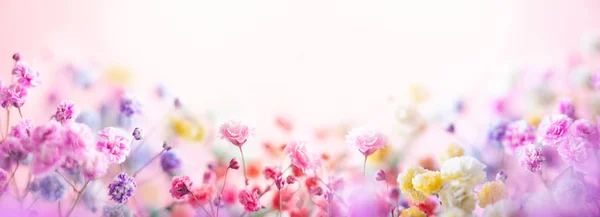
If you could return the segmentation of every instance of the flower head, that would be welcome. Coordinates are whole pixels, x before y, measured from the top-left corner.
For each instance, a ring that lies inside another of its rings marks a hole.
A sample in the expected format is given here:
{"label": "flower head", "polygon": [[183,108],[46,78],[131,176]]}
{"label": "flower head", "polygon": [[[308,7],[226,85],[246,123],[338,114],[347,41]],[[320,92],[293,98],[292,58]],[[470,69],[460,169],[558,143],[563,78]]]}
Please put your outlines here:
{"label": "flower head", "polygon": [[509,198],[508,197],[508,192],[506,187],[504,183],[502,182],[495,181],[493,182],[488,182],[484,184],[477,195],[478,202],[480,207],[484,208],[489,205],[491,205],[503,199]]}
{"label": "flower head", "polygon": [[32,170],[33,174],[37,175],[48,172],[55,168],[62,163],[63,158],[64,159],[60,148],[52,145],[43,145],[40,149],[34,156],[32,164]]}
{"label": "flower head", "polygon": [[49,202],[56,202],[60,200],[66,196],[67,188],[67,184],[62,178],[55,174],[51,174],[42,178],[41,178],[39,182],[40,194],[42,198]]}
{"label": "flower head", "polygon": [[306,142],[299,140],[291,140],[285,148],[284,152],[290,157],[292,165],[296,166],[298,168],[302,169],[303,172],[308,173],[313,172],[320,166],[320,162],[318,157],[314,154],[309,151],[306,146]]}
{"label": "flower head", "polygon": [[5,107],[12,106],[19,108],[22,107],[26,100],[28,93],[27,89],[21,86],[16,84],[12,84],[6,88],[4,88],[0,94],[0,98],[2,102],[2,107],[7,108]]}
{"label": "flower head", "polygon": [[64,133],[63,135],[64,128],[61,124],[54,120],[51,120],[45,124],[35,127],[31,136],[31,141],[30,146],[25,148],[31,151],[35,151],[39,150],[43,146],[58,146],[63,143],[63,139]]}
{"label": "flower head", "polygon": [[505,133],[502,140],[502,143],[507,153],[512,154],[516,153],[517,149],[530,143],[535,141],[536,138],[535,133],[535,129],[530,124],[523,120],[521,120],[509,124],[506,129]]}
{"label": "flower head", "polygon": [[130,151],[130,144],[131,138],[122,130],[112,127],[108,127],[103,130],[99,132],[99,139],[96,146],[98,151],[104,153],[109,163],[120,163],[124,162],[126,158]]}
{"label": "flower head", "polygon": [[480,162],[475,158],[468,156],[458,157],[452,158],[444,162],[440,170],[443,181],[453,182],[459,184],[469,184],[473,185],[482,181],[486,178],[486,174],[484,171],[485,165]]}
{"label": "flower head", "polygon": [[190,190],[192,186],[192,182],[189,177],[190,176],[178,176],[173,178],[170,190],[171,195],[176,199],[181,199],[190,192]]}
{"label": "flower head", "polygon": [[354,128],[349,131],[348,135],[346,135],[346,143],[358,149],[363,155],[368,156],[372,154],[379,149],[383,149],[387,142],[387,137],[383,134],[377,131],[364,127]]}
{"label": "flower head", "polygon": [[189,205],[190,204],[193,208],[198,208],[202,205],[209,203],[215,191],[214,187],[210,184],[201,184],[200,187],[192,189],[190,193],[187,197],[186,199]]}
{"label": "flower head", "polygon": [[508,123],[507,123],[503,121],[497,121],[492,124],[488,130],[487,137],[487,142],[493,147],[500,147],[501,144],[505,134]]}
{"label": "flower head", "polygon": [[444,187],[438,194],[441,203],[443,208],[447,210],[453,207],[461,209],[470,214],[475,208],[476,204],[476,200],[472,185],[458,184],[450,184]]}
{"label": "flower head", "polygon": [[545,117],[540,124],[538,131],[539,136],[541,141],[543,145],[557,145],[565,139],[567,135],[569,128],[573,121],[568,116],[560,114],[556,114],[554,115],[550,115]]}
{"label": "flower head", "polygon": [[85,159],[82,165],[81,172],[85,179],[89,180],[93,180],[101,177],[105,175],[108,169],[108,164],[107,160],[102,153],[93,150],[84,154]]}
{"label": "flower head", "polygon": [[7,171],[1,168],[0,169],[0,192],[4,192],[8,186],[9,185],[8,181],[9,179],[9,175]]}
{"label": "flower head", "polygon": [[102,213],[102,217],[132,217],[134,216],[132,211],[125,205],[121,204],[116,204],[118,205],[107,205],[103,207]]}
{"label": "flower head", "polygon": [[241,190],[238,194],[238,199],[239,203],[243,205],[245,210],[248,212],[254,212],[259,211],[262,207],[258,198],[258,193],[255,191],[250,192],[249,190],[245,189]]}
{"label": "flower head", "polygon": [[27,88],[32,87],[39,86],[37,85],[41,84],[38,71],[32,68],[24,63],[20,61],[18,61],[12,71],[12,75],[14,75],[17,82],[20,85]]}
{"label": "flower head", "polygon": [[508,199],[504,199],[488,206],[487,207],[484,212],[483,217],[515,217],[522,216],[520,212],[520,205]]}
{"label": "flower head", "polygon": [[82,195],[82,199],[84,204],[86,208],[94,213],[105,203],[108,193],[103,183],[99,181],[93,181],[88,184],[88,185]]}
{"label": "flower head", "polygon": [[419,208],[412,206],[412,207],[402,210],[400,217],[426,217],[427,215],[427,214],[419,209]]}
{"label": "flower head", "polygon": [[564,161],[570,164],[581,164],[585,162],[594,153],[591,153],[591,148],[592,146],[589,140],[582,139],[582,138],[575,137],[573,138],[569,138],[564,141],[558,145],[557,150],[558,153],[563,160]]}
{"label": "flower head", "polygon": [[401,192],[405,195],[413,202],[418,204],[423,202],[426,200],[427,196],[423,193],[421,191],[417,191],[414,187],[413,181],[414,177],[422,173],[426,173],[426,170],[420,167],[410,167],[404,172],[399,174],[397,179]]}
{"label": "flower head", "polygon": [[569,134],[573,137],[576,137],[584,139],[588,141],[592,148],[597,149],[600,145],[600,132],[597,130],[599,129],[587,120],[583,119],[579,119],[574,122],[571,126],[569,130]]}
{"label": "flower head", "polygon": [[501,171],[497,173],[496,177],[496,181],[501,182],[505,182],[507,180],[508,176],[504,171]]}
{"label": "flower head", "polygon": [[557,110],[557,113],[565,115],[572,119],[575,118],[575,108],[573,103],[572,100],[568,99],[563,99],[559,100],[556,110]]}
{"label": "flower head", "polygon": [[125,94],[121,99],[119,104],[120,112],[126,116],[129,117],[133,116],[133,115],[141,113],[141,109],[142,105],[137,98],[127,94]]}
{"label": "flower head", "polygon": [[529,171],[534,172],[540,171],[542,164],[545,160],[542,149],[535,144],[533,144],[533,143],[521,148],[518,158],[519,164],[526,167]]}
{"label": "flower head", "polygon": [[378,170],[376,173],[376,178],[375,176],[376,181],[385,181],[386,179],[386,175],[384,171],[382,170]]}
{"label": "flower head", "polygon": [[232,158],[229,163],[229,166],[228,167],[235,170],[239,169],[240,165],[239,167],[239,163],[236,158]]}
{"label": "flower head", "polygon": [[75,106],[72,102],[68,100],[63,100],[59,105],[56,110],[54,117],[58,122],[63,123],[63,124],[72,119],[75,112]]}
{"label": "flower head", "polygon": [[93,144],[94,140],[93,134],[91,130],[87,125],[78,123],[71,123],[64,127],[63,146],[64,149],[75,154],[81,154],[88,151],[93,148]]}
{"label": "flower head", "polygon": [[15,161],[19,161],[23,160],[27,157],[27,153],[25,149],[23,148],[21,140],[15,137],[9,136],[8,136],[1,142],[0,143],[0,152],[1,154],[6,156]]}
{"label": "flower head", "polygon": [[440,163],[441,162],[442,163],[447,160],[454,157],[459,157],[464,155],[464,150],[462,147],[455,143],[450,143],[442,152],[438,157]]}
{"label": "flower head", "polygon": [[108,185],[109,191],[109,196],[110,194],[112,200],[118,203],[122,204],[127,202],[128,198],[132,196],[137,186],[133,177],[129,177],[126,173],[122,173],[115,177],[115,178],[112,183]]}
{"label": "flower head", "polygon": [[434,171],[426,171],[428,172],[421,173],[416,175],[412,180],[412,182],[414,189],[426,195],[430,195],[436,193],[442,188],[443,182],[441,177],[440,172]]}
{"label": "flower head", "polygon": [[172,176],[176,175],[181,172],[182,162],[180,158],[176,153],[172,151],[167,151],[169,152],[166,152],[161,155],[160,164],[162,169],[168,174]]}
{"label": "flower head", "polygon": [[246,143],[247,139],[251,136],[253,132],[253,128],[246,124],[242,122],[235,120],[230,120],[230,121],[223,123],[220,128],[219,131],[221,138],[227,139],[233,144],[240,147]]}

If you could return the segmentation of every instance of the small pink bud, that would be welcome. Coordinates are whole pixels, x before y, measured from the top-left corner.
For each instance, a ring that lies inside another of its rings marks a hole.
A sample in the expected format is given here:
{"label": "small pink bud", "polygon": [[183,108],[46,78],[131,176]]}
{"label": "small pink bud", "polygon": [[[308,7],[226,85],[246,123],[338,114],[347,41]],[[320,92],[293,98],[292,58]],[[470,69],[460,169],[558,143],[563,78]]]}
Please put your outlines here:
{"label": "small pink bud", "polygon": [[235,158],[231,159],[231,160],[229,164],[229,168],[236,170],[240,168],[240,167],[239,163],[236,158]]}
{"label": "small pink bud", "polygon": [[14,55],[13,53],[12,59],[15,61],[20,61],[21,57],[19,53],[15,53]]}
{"label": "small pink bud", "polygon": [[323,193],[323,189],[320,187],[316,187],[314,188],[313,188],[311,192],[315,195],[317,196],[321,196]]}
{"label": "small pink bud", "polygon": [[298,180],[293,176],[288,176],[286,179],[286,183],[289,184],[293,184]]}
{"label": "small pink bud", "polygon": [[386,175],[384,171],[380,169],[380,170],[377,171],[376,176],[376,181],[382,181],[386,180]]}
{"label": "small pink bud", "polygon": [[275,177],[275,181],[276,187],[279,189],[277,190],[281,190],[284,186],[285,184],[285,180],[280,176],[276,178]]}

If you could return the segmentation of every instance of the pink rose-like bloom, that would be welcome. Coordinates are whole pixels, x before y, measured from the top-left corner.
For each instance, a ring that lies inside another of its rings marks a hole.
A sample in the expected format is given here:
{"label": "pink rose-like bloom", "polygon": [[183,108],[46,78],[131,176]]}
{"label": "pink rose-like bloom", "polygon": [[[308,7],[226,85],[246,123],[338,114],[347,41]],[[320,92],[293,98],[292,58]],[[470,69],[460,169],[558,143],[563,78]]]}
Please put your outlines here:
{"label": "pink rose-like bloom", "polygon": [[600,141],[599,142],[600,138],[598,128],[588,121],[584,119],[579,119],[572,124],[569,130],[569,132],[572,137],[576,137],[584,139],[589,141],[592,148],[597,149],[599,145]]}
{"label": "pink rose-like bloom", "polygon": [[12,126],[9,136],[15,137],[20,139],[28,137],[30,137],[33,130],[33,126],[30,119],[23,119],[17,124],[13,126]]}
{"label": "pink rose-like bloom", "polygon": [[539,147],[535,144],[531,143],[522,147],[520,150],[518,158],[519,164],[526,167],[529,171],[533,172],[537,172],[541,170],[542,164],[545,160],[541,147]]}
{"label": "pink rose-like bloom", "polygon": [[81,154],[86,152],[91,149],[92,149],[94,140],[92,131],[87,125],[78,123],[71,123],[64,127],[64,141],[63,146],[66,151],[71,152],[77,154]]}
{"label": "pink rose-like bloom", "polygon": [[192,182],[189,177],[190,176],[177,176],[172,179],[171,187],[169,191],[173,198],[177,199],[181,199],[190,192],[190,190],[192,186]]}
{"label": "pink rose-like bloom", "polygon": [[538,131],[539,136],[541,141],[543,145],[557,145],[565,139],[568,133],[568,129],[572,123],[572,119],[565,115],[561,114],[550,115],[545,117],[540,124]]}
{"label": "pink rose-like bloom", "polygon": [[108,168],[108,164],[107,160],[104,155],[104,154],[94,150],[90,150],[89,152],[85,153],[85,157],[83,162],[81,166],[81,170],[82,174],[86,180],[94,180],[99,178],[103,176],[107,173]]}
{"label": "pink rose-like bloom", "polygon": [[559,101],[557,107],[557,113],[565,115],[572,119],[575,118],[575,108],[572,101],[569,99],[563,99]]}
{"label": "pink rose-like bloom", "polygon": [[591,145],[589,141],[581,138],[573,137],[575,138],[570,138],[558,145],[557,150],[562,160],[570,164],[581,164],[585,162],[589,157],[593,153],[590,153],[590,149],[592,145]]}
{"label": "pink rose-like bloom", "polygon": [[291,164],[299,168],[304,172],[311,172],[315,170],[320,166],[320,162],[317,156],[309,151],[306,146],[306,142],[299,140],[292,140],[285,147],[284,151],[288,156],[291,160]]}
{"label": "pink rose-like bloom", "polygon": [[5,107],[12,106],[19,108],[23,106],[23,105],[26,101],[27,93],[28,95],[27,89],[21,86],[16,84],[13,84],[2,90],[0,94],[0,98],[2,101],[2,107],[7,108]]}
{"label": "pink rose-like bloom", "polygon": [[195,188],[191,190],[191,194],[188,194],[187,199],[188,204],[194,208],[198,208],[202,205],[209,203],[211,198],[213,195],[215,191],[213,186],[209,184],[204,184],[199,187],[200,188]]}
{"label": "pink rose-like bloom", "polygon": [[0,169],[0,192],[4,192],[8,186],[9,184],[8,182],[9,176],[8,172],[1,168]]}
{"label": "pink rose-like bloom", "polygon": [[112,127],[108,127],[103,130],[99,132],[99,139],[96,145],[97,150],[104,153],[109,163],[116,163],[118,164],[124,162],[126,158],[130,151],[130,140],[129,135],[122,130]]}
{"label": "pink rose-like bloom", "polygon": [[28,153],[22,146],[21,140],[15,137],[9,136],[8,135],[0,144],[0,153],[2,153],[2,155],[6,156],[15,161],[19,161],[23,160],[27,157],[27,153]]}
{"label": "pink rose-like bloom", "polygon": [[59,123],[54,120],[52,120],[47,123],[43,125],[36,127],[33,131],[31,138],[31,143],[26,146],[26,149],[33,152],[39,150],[40,146],[52,144],[53,145],[57,144],[61,144],[63,140],[63,126]]}
{"label": "pink rose-like bloom", "polygon": [[58,121],[64,124],[65,123],[73,118],[75,111],[75,105],[70,101],[66,100],[61,102],[57,108],[54,118]]}
{"label": "pink rose-like bloom", "polygon": [[35,153],[32,163],[32,170],[33,174],[37,175],[42,174],[48,172],[52,170],[62,163],[63,157],[61,150],[59,147],[52,145],[42,145],[39,150],[39,151]]}
{"label": "pink rose-like bloom", "polygon": [[237,202],[237,194],[238,192],[235,186],[233,185],[228,185],[230,186],[226,186],[221,197],[222,197],[222,201],[227,204],[233,204]]}
{"label": "pink rose-like bloom", "polygon": [[249,190],[245,189],[241,190],[238,194],[238,199],[239,203],[243,205],[245,210],[248,212],[254,212],[259,211],[262,207],[258,198],[258,194],[256,191],[250,192]]}
{"label": "pink rose-like bloom", "polygon": [[220,128],[219,133],[220,131],[221,138],[224,138],[228,140],[233,144],[240,147],[245,143],[252,133],[253,129],[246,124],[239,121],[233,120],[231,120],[221,125]]}
{"label": "pink rose-like bloom", "polygon": [[504,135],[502,138],[502,143],[505,149],[506,153],[511,154],[516,153],[517,149],[530,143],[535,141],[536,137],[535,135],[535,131],[534,127],[527,123],[526,121],[521,120],[509,124],[506,129]]}
{"label": "pink rose-like bloom", "polygon": [[40,84],[41,84],[38,71],[30,67],[22,62],[17,62],[15,66],[12,71],[12,73],[15,77],[16,81],[21,85],[26,88],[38,86]]}
{"label": "pink rose-like bloom", "polygon": [[279,176],[281,175],[281,173],[277,167],[265,167],[264,171],[263,169],[263,174],[266,180],[267,179],[274,179]]}
{"label": "pink rose-like bloom", "polygon": [[383,149],[387,142],[387,137],[383,134],[377,131],[363,127],[358,128],[354,128],[349,131],[348,135],[346,135],[346,143],[358,149],[363,155],[368,156],[372,154],[379,149]]}

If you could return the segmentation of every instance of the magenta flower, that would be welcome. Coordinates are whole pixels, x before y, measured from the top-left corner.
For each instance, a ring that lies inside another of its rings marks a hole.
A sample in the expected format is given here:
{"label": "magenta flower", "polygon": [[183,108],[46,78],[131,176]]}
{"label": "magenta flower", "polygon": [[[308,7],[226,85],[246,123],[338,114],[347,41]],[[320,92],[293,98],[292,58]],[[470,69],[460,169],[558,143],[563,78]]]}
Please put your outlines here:
{"label": "magenta flower", "polygon": [[575,108],[573,103],[572,100],[568,99],[563,99],[559,101],[557,107],[557,113],[565,115],[573,119],[575,118]]}
{"label": "magenta flower", "polygon": [[30,137],[33,130],[33,127],[30,119],[23,119],[17,124],[13,126],[12,127],[10,133],[9,131],[9,136],[15,137],[20,139],[28,137]]}
{"label": "magenta flower", "polygon": [[65,123],[73,118],[75,111],[75,106],[72,101],[66,100],[61,102],[57,108],[54,118],[59,122],[65,124]]}
{"label": "magenta flower", "polygon": [[78,123],[70,123],[64,127],[64,142],[62,143],[65,150],[77,154],[82,154],[89,150],[93,148],[94,140],[93,135],[91,129],[87,125]]}
{"label": "magenta flower", "polygon": [[584,119],[579,119],[572,124],[569,130],[569,134],[573,137],[576,137],[588,140],[592,148],[597,149],[599,146],[600,132],[599,134],[598,128],[588,121]]}
{"label": "magenta flower", "polygon": [[27,93],[28,95],[27,89],[21,86],[16,84],[12,84],[6,88],[4,88],[0,94],[0,98],[2,102],[2,107],[7,108],[5,107],[12,106],[19,108],[23,106],[23,105],[26,101]]}
{"label": "magenta flower", "polygon": [[569,128],[573,121],[567,116],[562,114],[556,114],[550,115],[545,117],[542,121],[538,129],[538,134],[543,145],[557,145],[566,138]]}
{"label": "magenta flower", "polygon": [[169,191],[173,198],[177,199],[181,199],[186,195],[189,193],[193,183],[192,182],[189,177],[190,176],[175,176],[177,177],[173,177],[170,190]]}
{"label": "magenta flower", "polygon": [[566,162],[570,164],[581,164],[585,162],[593,153],[589,153],[592,146],[588,140],[576,137],[567,139],[565,142],[560,143],[557,148],[557,151],[562,159]]}
{"label": "magenta flower", "polygon": [[220,130],[219,130],[221,137],[227,139],[233,144],[240,147],[246,143],[247,139],[251,136],[253,132],[253,128],[250,127],[246,124],[239,121],[234,120],[230,120],[220,126]]}
{"label": "magenta flower", "polygon": [[0,169],[0,192],[4,192],[7,188],[9,184],[8,182],[9,180],[9,176],[8,172],[1,168]]}
{"label": "magenta flower", "polygon": [[320,165],[319,157],[312,153],[307,149],[305,141],[297,140],[292,140],[285,147],[284,151],[288,156],[291,160],[291,164],[299,168],[304,172],[310,173],[316,170]]}
{"label": "magenta flower", "polygon": [[384,148],[387,142],[387,137],[383,134],[377,131],[363,127],[358,128],[354,128],[349,131],[348,135],[346,135],[346,143],[358,149],[363,155],[368,156],[374,153],[376,150]]}
{"label": "magenta flower", "polygon": [[27,157],[27,153],[23,147],[20,139],[15,137],[9,136],[4,139],[0,144],[0,153],[5,156],[17,162],[23,160]]}
{"label": "magenta flower", "polygon": [[82,174],[86,180],[94,180],[99,178],[103,176],[107,173],[108,168],[108,164],[107,160],[104,155],[104,154],[94,150],[90,150],[89,152],[85,153],[85,157],[81,167]]}
{"label": "magenta flower", "polygon": [[126,158],[130,151],[130,145],[131,139],[128,134],[121,130],[116,128],[108,127],[103,130],[99,132],[99,139],[96,145],[97,150],[104,153],[109,163],[115,163],[119,164],[125,161]]}
{"label": "magenta flower", "polygon": [[51,171],[61,164],[63,159],[64,159],[60,148],[56,146],[52,145],[41,145],[39,151],[35,153],[32,163],[32,170],[33,174],[37,175],[45,173]]}
{"label": "magenta flower", "polygon": [[533,172],[537,172],[541,170],[542,164],[545,160],[545,158],[543,155],[541,147],[538,147],[535,143],[531,143],[521,148],[520,147],[518,159],[520,165],[525,166],[529,171]]}
{"label": "magenta flower", "polygon": [[245,210],[248,212],[254,212],[259,211],[262,207],[258,198],[258,194],[256,191],[250,192],[249,190],[243,189],[245,190],[241,190],[238,194],[238,199],[239,203],[243,205]]}
{"label": "magenta flower", "polygon": [[25,148],[30,151],[34,152],[40,149],[40,146],[45,145],[57,145],[63,143],[63,126],[59,123],[54,120],[52,120],[47,123],[43,125],[36,127],[33,131],[31,138],[31,142]]}
{"label": "magenta flower", "polygon": [[15,77],[15,79],[18,83],[20,85],[27,88],[32,87],[39,86],[37,85],[41,84],[38,71],[25,64],[21,62],[17,62],[15,66],[12,71],[12,73]]}
{"label": "magenta flower", "polygon": [[526,121],[521,120],[519,121],[513,122],[508,125],[505,131],[504,135],[502,139],[502,143],[505,149],[506,153],[513,154],[521,147],[535,141],[536,137],[535,135],[535,131],[534,127],[527,123]]}

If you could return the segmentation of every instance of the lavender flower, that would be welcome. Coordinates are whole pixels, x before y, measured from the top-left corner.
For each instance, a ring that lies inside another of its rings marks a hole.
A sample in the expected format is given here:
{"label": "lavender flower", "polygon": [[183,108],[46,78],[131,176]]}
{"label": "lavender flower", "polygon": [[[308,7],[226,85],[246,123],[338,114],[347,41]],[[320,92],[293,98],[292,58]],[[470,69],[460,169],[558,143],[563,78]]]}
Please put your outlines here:
{"label": "lavender flower", "polygon": [[143,138],[142,135],[142,133],[140,128],[136,127],[133,132],[132,135],[134,138],[134,139],[139,141],[140,140]]}
{"label": "lavender flower", "polygon": [[75,120],[78,123],[86,124],[88,126],[93,130],[91,131],[97,131],[101,129],[102,125],[101,117],[100,116],[98,112],[91,110],[85,110],[87,111],[82,111],[77,117]]}
{"label": "lavender flower", "polygon": [[102,217],[133,217],[133,213],[127,206],[120,204],[116,205],[107,205],[103,207]]}
{"label": "lavender flower", "polygon": [[126,116],[129,117],[133,116],[133,115],[141,113],[141,104],[137,99],[132,96],[128,95],[124,95],[120,102],[120,112]]}
{"label": "lavender flower", "polygon": [[132,196],[135,190],[136,186],[136,184],[133,177],[128,177],[126,173],[122,173],[117,176],[111,184],[109,184],[109,195],[113,201],[117,202],[122,204],[127,202],[128,198]]}
{"label": "lavender flower", "polygon": [[63,124],[72,119],[75,112],[75,106],[72,101],[67,100],[65,100],[61,102],[57,108],[54,118],[59,122],[63,123]]}
{"label": "lavender flower", "polygon": [[40,194],[42,198],[49,202],[56,202],[64,198],[68,189],[67,184],[62,178],[55,174],[51,174],[40,179],[39,182],[39,186]]}
{"label": "lavender flower", "polygon": [[86,208],[94,213],[105,203],[106,197],[109,193],[106,193],[106,189],[102,183],[102,182],[98,181],[94,181],[89,183],[82,196],[82,199],[84,204]]}
{"label": "lavender flower", "polygon": [[161,156],[160,165],[161,163],[161,168],[168,174],[172,176],[175,176],[179,174],[181,170],[181,167],[182,163],[180,158],[175,152],[170,151],[163,153]]}
{"label": "lavender flower", "polygon": [[498,148],[502,147],[502,140],[504,137],[506,130],[508,124],[506,122],[502,121],[496,121],[498,122],[494,122],[488,130],[487,138],[488,144],[494,147]]}

